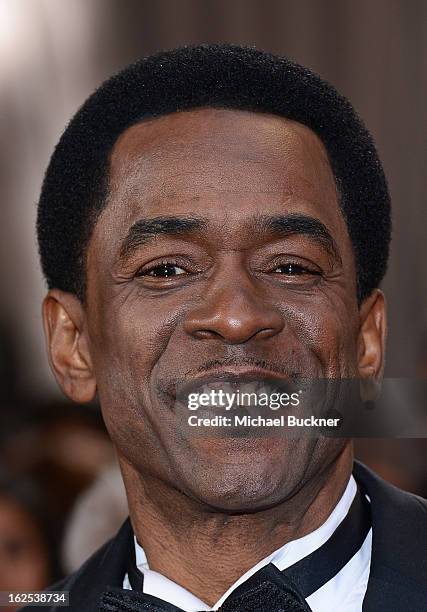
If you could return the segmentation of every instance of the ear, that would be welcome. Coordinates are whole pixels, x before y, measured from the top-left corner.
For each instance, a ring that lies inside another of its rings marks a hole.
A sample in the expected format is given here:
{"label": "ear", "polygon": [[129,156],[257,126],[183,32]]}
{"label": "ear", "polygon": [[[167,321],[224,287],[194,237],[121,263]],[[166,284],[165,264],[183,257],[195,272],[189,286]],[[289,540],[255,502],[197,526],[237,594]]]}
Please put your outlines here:
{"label": "ear", "polygon": [[360,324],[358,338],[358,369],[360,378],[366,379],[369,378],[379,381],[382,376],[384,368],[385,347],[387,323],[386,322],[386,307],[384,295],[379,289],[375,289],[364,301],[360,308]]}
{"label": "ear", "polygon": [[93,400],[96,393],[96,383],[91,360],[89,339],[86,327],[86,319],[83,305],[75,295],[55,289],[48,292],[43,302],[42,314],[50,365],[60,387],[67,396],[78,403],[85,403]]}

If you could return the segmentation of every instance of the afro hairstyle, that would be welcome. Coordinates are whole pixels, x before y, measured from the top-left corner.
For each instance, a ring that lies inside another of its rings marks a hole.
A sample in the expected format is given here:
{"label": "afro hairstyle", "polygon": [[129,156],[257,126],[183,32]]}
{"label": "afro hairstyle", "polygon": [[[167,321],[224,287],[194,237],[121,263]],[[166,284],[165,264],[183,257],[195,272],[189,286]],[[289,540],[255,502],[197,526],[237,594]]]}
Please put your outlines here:
{"label": "afro hairstyle", "polygon": [[306,68],[287,58],[279,57],[253,48],[233,45],[200,45],[180,48],[159,53],[133,63],[105,82],[91,95],[73,117],[56,146],[45,175],[38,207],[37,228],[41,265],[49,287],[76,294],[83,302],[85,298],[86,251],[95,223],[107,200],[110,153],[118,137],[129,127],[146,119],[188,109],[204,107],[236,109],[273,114],[302,123],[317,134],[326,148],[340,197],[340,206],[354,250],[359,304],[379,285],[386,271],[391,231],[390,199],[384,173],[372,138],[347,99],[338,93],[334,87]]}

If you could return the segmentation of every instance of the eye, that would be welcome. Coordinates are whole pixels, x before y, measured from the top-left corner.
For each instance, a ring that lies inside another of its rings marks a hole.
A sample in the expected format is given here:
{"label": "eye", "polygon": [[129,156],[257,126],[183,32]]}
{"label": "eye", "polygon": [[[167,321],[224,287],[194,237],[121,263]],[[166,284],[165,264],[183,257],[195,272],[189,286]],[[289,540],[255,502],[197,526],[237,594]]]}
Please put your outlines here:
{"label": "eye", "polygon": [[313,275],[320,275],[320,272],[294,263],[288,262],[290,263],[283,264],[274,269],[272,273],[281,274],[287,276]]}
{"label": "eye", "polygon": [[167,278],[176,276],[187,273],[184,269],[173,263],[162,263],[152,267],[148,269],[143,269],[137,272],[137,276],[141,277],[142,276],[158,278]]}

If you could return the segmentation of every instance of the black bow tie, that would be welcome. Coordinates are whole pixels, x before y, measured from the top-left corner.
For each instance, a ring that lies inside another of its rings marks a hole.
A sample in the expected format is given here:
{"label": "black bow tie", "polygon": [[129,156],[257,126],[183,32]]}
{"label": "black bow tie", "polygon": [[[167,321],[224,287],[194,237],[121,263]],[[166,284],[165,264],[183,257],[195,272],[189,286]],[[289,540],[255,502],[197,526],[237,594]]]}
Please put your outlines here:
{"label": "black bow tie", "polygon": [[[282,572],[271,563],[260,569],[232,592],[219,609],[220,612],[311,612],[306,599],[337,574],[348,562],[361,547],[369,531],[371,525],[369,504],[364,496],[358,491],[347,515],[326,543],[314,552]],[[180,608],[143,592],[143,574],[137,569],[133,553],[129,565],[128,574],[132,590],[113,588],[102,595],[99,612],[183,612]]]}
{"label": "black bow tie", "polygon": [[[230,595],[218,610],[224,612],[311,612],[310,608],[295,586],[274,565],[270,564],[261,569],[253,575]],[[151,596],[137,591],[129,591],[118,589],[104,593],[100,609],[101,612],[139,612],[143,611],[156,612],[183,612],[180,608]]]}

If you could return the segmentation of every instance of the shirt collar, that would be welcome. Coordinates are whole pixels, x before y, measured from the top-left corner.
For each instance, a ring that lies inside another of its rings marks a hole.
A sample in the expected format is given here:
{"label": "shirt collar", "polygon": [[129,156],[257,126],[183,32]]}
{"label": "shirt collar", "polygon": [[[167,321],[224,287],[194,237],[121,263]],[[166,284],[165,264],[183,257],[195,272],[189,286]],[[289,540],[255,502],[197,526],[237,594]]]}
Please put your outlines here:
{"label": "shirt collar", "polygon": [[236,587],[245,581],[258,570],[269,563],[273,563],[279,570],[283,570],[307,556],[326,542],[347,514],[358,488],[352,474],[342,496],[330,515],[322,525],[312,532],[302,537],[287,543],[259,562],[238,579],[216,603],[212,608],[184,588],[159,573],[154,571],[149,568],[148,562],[144,551],[135,538],[135,553],[137,566],[144,574],[144,592],[159,597],[185,610],[206,611],[218,608]]}

